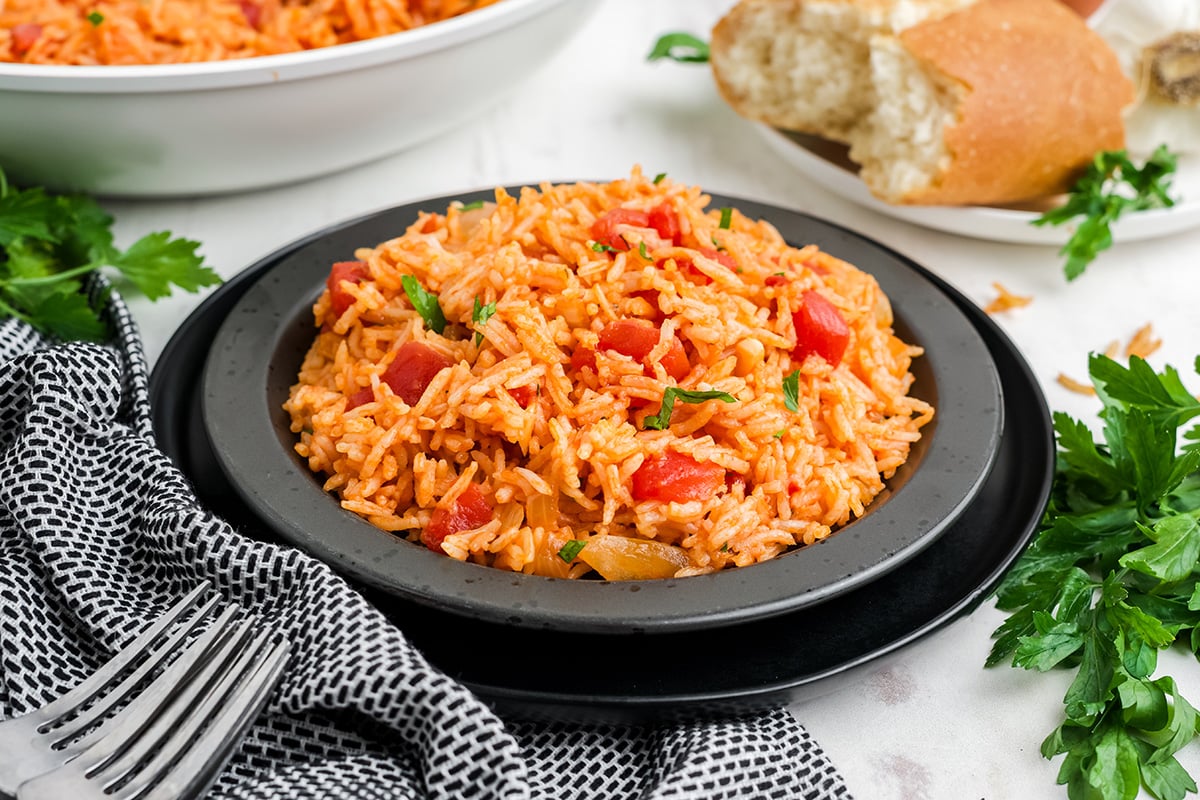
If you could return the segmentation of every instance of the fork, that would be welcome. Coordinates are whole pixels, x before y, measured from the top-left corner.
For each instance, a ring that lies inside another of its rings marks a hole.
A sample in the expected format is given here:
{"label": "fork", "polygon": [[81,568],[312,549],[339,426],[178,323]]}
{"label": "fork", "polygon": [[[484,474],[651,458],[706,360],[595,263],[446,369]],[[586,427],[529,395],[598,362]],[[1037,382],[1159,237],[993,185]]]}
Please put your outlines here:
{"label": "fork", "polygon": [[199,602],[208,585],[204,583],[188,594],[87,680],[61,698],[30,714],[0,723],[0,793],[23,800],[60,800],[65,797],[123,800],[180,800],[201,794],[215,779],[241,737],[260,711],[285,668],[289,645],[266,633],[256,633],[250,620],[235,621],[236,608],[227,608],[148,684],[148,679],[216,610],[217,598]]}

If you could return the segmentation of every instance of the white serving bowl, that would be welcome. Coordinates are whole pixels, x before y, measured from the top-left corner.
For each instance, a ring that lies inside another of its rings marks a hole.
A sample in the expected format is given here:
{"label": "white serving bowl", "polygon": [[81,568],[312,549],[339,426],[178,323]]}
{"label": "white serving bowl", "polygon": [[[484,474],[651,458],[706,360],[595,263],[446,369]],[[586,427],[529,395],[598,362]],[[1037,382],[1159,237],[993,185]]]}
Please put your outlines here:
{"label": "white serving bowl", "polygon": [[136,66],[53,66],[0,63],[0,165],[16,183],[126,197],[200,195],[254,189],[327,174],[391,154],[464,123],[518,87],[523,79],[551,58],[592,13],[599,0],[504,0],[455,18],[384,37],[302,52],[246,59],[184,64]]}

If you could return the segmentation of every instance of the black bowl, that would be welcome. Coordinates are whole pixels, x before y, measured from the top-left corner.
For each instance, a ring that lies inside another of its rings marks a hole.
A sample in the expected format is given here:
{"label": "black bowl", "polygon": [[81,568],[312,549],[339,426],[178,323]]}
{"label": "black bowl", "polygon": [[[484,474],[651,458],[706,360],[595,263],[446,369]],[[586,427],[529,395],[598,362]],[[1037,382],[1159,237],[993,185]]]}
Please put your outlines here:
{"label": "black bowl", "polygon": [[638,633],[712,628],[792,612],[822,603],[864,585],[901,566],[941,536],[970,504],[992,469],[1003,424],[1003,400],[996,365],[982,336],[948,293],[907,260],[859,234],[798,213],[737,198],[713,197],[713,206],[734,206],[750,217],[767,219],[796,247],[812,243],[874,275],[892,302],[899,334],[927,351],[914,365],[914,394],[934,404],[938,412],[909,459],[865,515],[822,542],[757,565],[684,579],[620,582],[557,579],[519,574],[454,561],[382,531],[342,509],[292,449],[294,438],[282,405],[314,334],[310,308],[333,261],[352,259],[354,251],[400,234],[420,210],[442,210],[453,200],[487,199],[491,192],[475,192],[407,204],[339,225],[286,247],[253,267],[256,277],[222,322],[208,354],[202,392],[204,429],[226,479],[256,518],[285,540],[303,548],[359,582],[410,601],[488,622],[573,632]]}

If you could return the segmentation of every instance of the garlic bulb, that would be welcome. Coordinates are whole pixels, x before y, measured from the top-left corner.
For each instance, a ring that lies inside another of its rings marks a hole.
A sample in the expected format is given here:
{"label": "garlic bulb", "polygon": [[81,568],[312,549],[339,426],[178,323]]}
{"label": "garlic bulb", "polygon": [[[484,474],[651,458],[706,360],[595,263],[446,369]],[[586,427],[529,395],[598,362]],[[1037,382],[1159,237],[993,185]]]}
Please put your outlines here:
{"label": "garlic bulb", "polygon": [[1108,0],[1089,20],[1091,27],[1104,38],[1116,54],[1124,70],[1138,88],[1137,100],[1126,114],[1126,146],[1133,154],[1146,155],[1160,144],[1166,144],[1177,153],[1200,151],[1200,0]]}

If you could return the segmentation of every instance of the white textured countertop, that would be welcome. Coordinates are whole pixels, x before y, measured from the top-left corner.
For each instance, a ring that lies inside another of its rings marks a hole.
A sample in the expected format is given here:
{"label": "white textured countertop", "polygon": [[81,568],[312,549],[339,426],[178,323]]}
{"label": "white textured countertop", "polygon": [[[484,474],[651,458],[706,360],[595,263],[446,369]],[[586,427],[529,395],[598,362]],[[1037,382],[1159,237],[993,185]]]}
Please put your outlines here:
{"label": "white textured countertop", "polygon": [[[915,226],[851,204],[805,177],[771,150],[751,124],[739,118],[718,98],[707,68],[644,61],[658,34],[683,29],[704,35],[728,3],[724,0],[606,0],[587,28],[546,68],[472,124],[377,163],[297,185],[225,197],[105,203],[117,219],[117,240],[126,242],[146,231],[166,229],[201,242],[209,263],[226,278],[286,243],[330,224],[399,203],[481,187],[562,179],[621,177],[635,164],[717,192],[784,206],[825,218],[876,239],[936,272],[981,306],[995,297],[994,280],[1034,300],[1030,306],[995,316],[1032,366],[1052,409],[1090,420],[1098,409],[1097,400],[1066,391],[1055,380],[1059,372],[1086,379],[1087,354],[1115,340],[1126,341],[1148,321],[1164,345],[1149,361],[1177,366],[1190,386],[1197,382],[1190,366],[1200,348],[1200,229],[1143,241],[1121,243],[1098,259],[1080,280],[1067,284],[1054,248],[972,239]],[[983,669],[992,631],[1004,617],[989,604],[847,687],[793,705],[793,711],[831,755],[858,800],[1036,800],[1067,797],[1055,781],[1059,761],[1047,762],[1037,752],[1041,741],[1058,723],[1070,673],[1034,674],[1010,668]],[[185,294],[153,304],[136,298],[131,302],[153,360],[200,297]],[[1200,669],[1194,659],[1173,653],[1161,660],[1160,670],[1174,675],[1193,702],[1200,698]],[[1200,750],[1192,744],[1179,755],[1185,767],[1200,776]]]}

